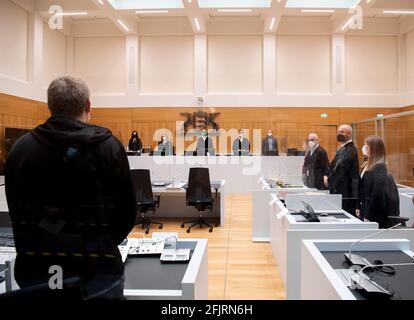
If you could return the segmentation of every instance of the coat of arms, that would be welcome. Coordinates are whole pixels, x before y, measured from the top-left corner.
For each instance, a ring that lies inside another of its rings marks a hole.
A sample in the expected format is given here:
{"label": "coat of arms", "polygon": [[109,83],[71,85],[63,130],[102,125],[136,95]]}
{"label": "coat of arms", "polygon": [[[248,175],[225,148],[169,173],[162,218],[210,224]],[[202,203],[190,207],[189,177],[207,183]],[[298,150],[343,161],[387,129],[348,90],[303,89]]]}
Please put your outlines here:
{"label": "coat of arms", "polygon": [[181,113],[182,116],[186,116],[188,120],[184,122],[184,131],[187,132],[188,128],[191,127],[198,130],[206,129],[210,127],[211,127],[216,130],[219,130],[219,126],[215,120],[219,115],[221,113],[209,113],[201,111],[197,111],[199,112],[189,113]]}

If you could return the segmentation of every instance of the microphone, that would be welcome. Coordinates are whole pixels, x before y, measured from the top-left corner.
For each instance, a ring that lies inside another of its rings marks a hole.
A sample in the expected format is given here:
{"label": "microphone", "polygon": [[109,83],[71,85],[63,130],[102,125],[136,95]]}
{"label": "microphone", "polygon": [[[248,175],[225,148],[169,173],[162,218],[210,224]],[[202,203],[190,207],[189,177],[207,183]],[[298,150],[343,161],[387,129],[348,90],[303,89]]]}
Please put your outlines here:
{"label": "microphone", "polygon": [[363,241],[376,236],[384,233],[388,231],[396,228],[402,224],[398,222],[398,224],[391,227],[372,234],[362,238],[356,241],[350,245],[348,252],[344,254],[346,262],[351,265],[357,265],[365,267],[366,266],[371,265],[371,263],[365,258],[359,255],[353,254],[352,253],[352,248],[357,244]]}
{"label": "microphone", "polygon": [[353,289],[361,289],[367,294],[374,297],[385,297],[389,298],[393,296],[392,292],[384,288],[376,282],[372,280],[369,276],[363,273],[365,269],[372,268],[384,267],[405,266],[413,266],[414,263],[397,263],[395,264],[373,264],[375,265],[370,264],[365,266],[361,270],[354,274],[350,277],[352,282],[351,283]]}

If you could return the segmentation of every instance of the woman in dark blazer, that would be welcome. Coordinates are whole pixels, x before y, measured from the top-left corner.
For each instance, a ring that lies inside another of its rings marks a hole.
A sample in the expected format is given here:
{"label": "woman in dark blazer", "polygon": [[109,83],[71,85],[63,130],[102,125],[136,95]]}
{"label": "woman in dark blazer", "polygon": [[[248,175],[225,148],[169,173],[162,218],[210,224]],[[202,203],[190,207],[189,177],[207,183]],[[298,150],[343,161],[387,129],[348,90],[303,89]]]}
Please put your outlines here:
{"label": "woman in dark blazer", "polygon": [[142,148],[142,142],[138,135],[137,131],[133,131],[131,135],[131,137],[129,141],[128,147],[130,151],[140,151]]}
{"label": "woman in dark blazer", "polygon": [[384,142],[380,137],[375,136],[371,136],[366,139],[362,152],[368,159],[362,170],[360,188],[360,206],[356,211],[356,215],[366,222],[377,222],[380,228],[388,228],[387,220],[389,216],[399,215],[399,200],[398,191],[393,178],[388,173],[386,163],[386,156]]}

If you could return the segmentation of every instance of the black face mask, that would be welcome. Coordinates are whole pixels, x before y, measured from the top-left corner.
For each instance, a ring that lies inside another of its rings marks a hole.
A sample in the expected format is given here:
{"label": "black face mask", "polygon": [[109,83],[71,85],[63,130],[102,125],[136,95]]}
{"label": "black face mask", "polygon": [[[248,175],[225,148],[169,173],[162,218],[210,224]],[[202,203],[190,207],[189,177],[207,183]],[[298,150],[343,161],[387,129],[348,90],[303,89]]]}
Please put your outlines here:
{"label": "black face mask", "polygon": [[342,134],[338,134],[337,137],[337,141],[342,143],[343,142],[346,140],[346,136]]}

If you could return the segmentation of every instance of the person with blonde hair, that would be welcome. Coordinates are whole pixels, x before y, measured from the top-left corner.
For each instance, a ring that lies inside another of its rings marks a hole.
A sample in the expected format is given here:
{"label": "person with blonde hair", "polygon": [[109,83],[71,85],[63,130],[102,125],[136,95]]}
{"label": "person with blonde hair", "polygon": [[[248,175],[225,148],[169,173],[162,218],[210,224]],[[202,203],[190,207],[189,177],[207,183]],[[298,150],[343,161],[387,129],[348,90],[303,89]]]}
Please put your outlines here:
{"label": "person with blonde hair", "polygon": [[360,190],[359,188],[360,200],[359,207],[356,211],[357,216],[367,222],[377,222],[380,228],[388,228],[388,216],[399,216],[399,197],[397,188],[394,179],[388,173],[387,169],[385,145],[381,137],[375,136],[369,136],[365,141],[362,151],[367,158],[366,164],[363,167],[361,175]]}

